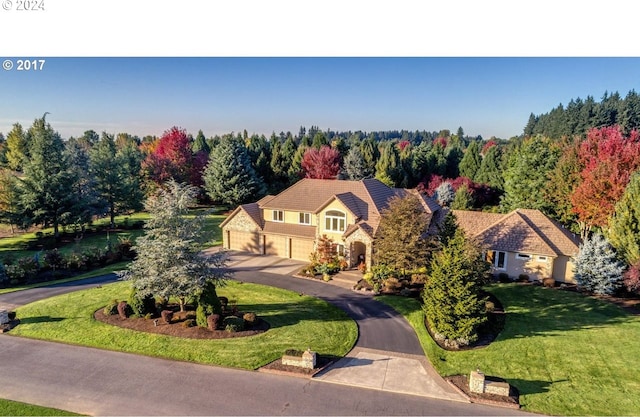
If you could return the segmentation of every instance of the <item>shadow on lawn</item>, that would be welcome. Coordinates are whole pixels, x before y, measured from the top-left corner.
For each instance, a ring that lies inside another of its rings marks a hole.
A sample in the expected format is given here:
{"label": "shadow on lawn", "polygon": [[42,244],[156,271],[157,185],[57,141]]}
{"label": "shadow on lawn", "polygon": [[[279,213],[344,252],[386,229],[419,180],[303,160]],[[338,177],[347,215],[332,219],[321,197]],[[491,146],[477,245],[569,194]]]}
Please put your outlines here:
{"label": "shadow on lawn", "polygon": [[522,379],[514,379],[508,378],[508,383],[517,388],[520,395],[535,394],[545,393],[549,392],[552,384],[565,382],[569,381],[566,379],[555,381],[526,380]]}
{"label": "shadow on lawn", "polygon": [[48,322],[57,322],[65,320],[65,318],[58,317],[42,316],[35,316],[37,317],[32,317],[20,318],[19,320],[19,324],[45,323]]}
{"label": "shadow on lawn", "polygon": [[500,337],[504,339],[537,336],[537,335],[552,336],[560,332],[583,329],[591,329],[614,324],[624,323],[634,319],[632,315],[615,305],[588,297],[578,293],[532,285],[516,284],[499,284],[488,288],[501,302],[505,308],[506,314],[506,323],[505,328]]}
{"label": "shadow on lawn", "polygon": [[255,312],[258,316],[262,317],[270,323],[271,328],[283,327],[297,324],[302,321],[320,320],[325,321],[347,321],[350,319],[342,314],[338,314],[334,311],[328,310],[325,304],[321,304],[315,300],[311,300],[301,302],[258,304],[239,304],[239,308],[245,312]]}

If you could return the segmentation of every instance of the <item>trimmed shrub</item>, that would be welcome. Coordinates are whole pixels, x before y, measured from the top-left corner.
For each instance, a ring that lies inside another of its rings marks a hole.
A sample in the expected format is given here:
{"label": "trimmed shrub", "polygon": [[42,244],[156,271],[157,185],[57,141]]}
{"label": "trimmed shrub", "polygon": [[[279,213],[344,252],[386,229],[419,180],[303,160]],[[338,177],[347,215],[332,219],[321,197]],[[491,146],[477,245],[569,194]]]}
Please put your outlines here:
{"label": "trimmed shrub", "polygon": [[104,315],[113,315],[118,314],[118,307],[119,301],[114,299],[106,306],[105,307],[103,311]]}
{"label": "trimmed shrub", "polygon": [[155,300],[153,296],[149,295],[145,297],[140,297],[136,288],[133,287],[128,298],[128,302],[134,314],[140,317],[143,317],[148,314],[155,314],[156,312]]}
{"label": "trimmed shrub", "polygon": [[196,326],[196,324],[195,320],[191,319],[186,319],[188,320],[183,321],[181,325],[186,328],[192,327]]}
{"label": "trimmed shrub", "polygon": [[518,279],[519,281],[524,282],[528,282],[530,279],[529,275],[525,274],[519,274]]}
{"label": "trimmed shrub", "polygon": [[7,275],[5,266],[1,261],[0,263],[0,285],[7,284],[10,280],[9,276]]}
{"label": "trimmed shrub", "polygon": [[38,272],[40,268],[38,260],[31,256],[22,257],[17,260],[15,264],[7,266],[6,273],[10,280],[14,280],[18,283],[26,282],[26,281],[35,277]]}
{"label": "trimmed shrub", "polygon": [[498,281],[502,283],[506,283],[511,282],[511,280],[508,274],[503,272],[502,272],[498,274]]}
{"label": "trimmed shrub", "polygon": [[198,326],[203,327],[209,327],[209,323],[205,307],[201,304],[198,304],[197,308],[196,309],[196,322]]}
{"label": "trimmed shrub", "polygon": [[88,262],[86,257],[84,254],[74,251],[69,253],[64,256],[64,263],[66,268],[72,270],[85,270],[88,266]]}
{"label": "trimmed shrub", "polygon": [[209,330],[213,331],[217,330],[221,317],[219,314],[213,314],[207,317],[207,326]]}
{"label": "trimmed shrub", "polygon": [[49,269],[56,270],[62,268],[64,265],[64,257],[59,253],[57,249],[52,249],[44,253],[43,260],[44,267]]}
{"label": "trimmed shrub", "polygon": [[223,326],[227,332],[228,331],[235,332],[244,330],[244,321],[242,318],[235,316],[229,316],[224,318],[223,322]]}
{"label": "trimmed shrub", "polygon": [[554,279],[550,277],[545,277],[547,278],[543,278],[542,282],[544,287],[553,288],[555,285],[555,281]]}
{"label": "trimmed shrub", "polygon": [[253,312],[248,312],[243,315],[243,319],[246,326],[250,327],[254,326],[257,322],[257,315]]}
{"label": "trimmed shrub", "polygon": [[129,315],[131,315],[133,311],[130,305],[125,301],[120,301],[117,306],[117,311],[120,317],[120,318],[125,319],[129,317]]}
{"label": "trimmed shrub", "polygon": [[161,315],[162,318],[165,323],[170,324],[173,318],[174,312],[170,310],[162,310]]}

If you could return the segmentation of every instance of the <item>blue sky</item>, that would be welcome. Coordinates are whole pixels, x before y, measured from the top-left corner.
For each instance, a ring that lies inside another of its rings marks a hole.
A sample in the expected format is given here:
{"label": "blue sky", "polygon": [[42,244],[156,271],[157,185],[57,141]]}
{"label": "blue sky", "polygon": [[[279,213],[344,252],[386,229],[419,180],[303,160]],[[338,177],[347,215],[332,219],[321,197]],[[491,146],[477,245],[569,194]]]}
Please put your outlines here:
{"label": "blue sky", "polygon": [[14,70],[0,72],[0,132],[7,134],[16,121],[26,128],[46,111],[52,113],[46,118],[63,137],[78,136],[90,128],[98,132],[160,135],[175,124],[194,134],[201,128],[207,137],[245,129],[250,133],[270,135],[273,130],[297,133],[300,126],[318,125],[321,129],[344,130],[455,130],[461,125],[467,135],[508,138],[521,133],[530,113],[543,113],[574,98],[591,95],[598,101],[605,91],[617,91],[624,97],[632,88],[640,92],[640,58],[366,58],[47,58],[42,71],[21,72]]}

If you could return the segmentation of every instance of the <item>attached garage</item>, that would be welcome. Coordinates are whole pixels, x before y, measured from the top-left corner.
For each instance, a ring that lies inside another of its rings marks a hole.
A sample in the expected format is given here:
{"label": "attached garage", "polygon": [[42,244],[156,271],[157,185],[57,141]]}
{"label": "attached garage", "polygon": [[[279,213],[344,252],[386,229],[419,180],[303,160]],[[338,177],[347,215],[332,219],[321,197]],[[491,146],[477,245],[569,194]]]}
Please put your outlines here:
{"label": "attached garage", "polygon": [[233,250],[255,253],[261,253],[260,238],[259,234],[257,232],[249,232],[233,230],[226,230],[227,238],[227,248]]}
{"label": "attached garage", "polygon": [[291,258],[298,260],[309,261],[311,253],[314,251],[314,240],[309,240],[292,238],[290,241],[290,250]]}
{"label": "attached garage", "polygon": [[263,235],[264,249],[264,254],[269,255],[281,257],[287,257],[287,248],[286,244],[287,242],[287,238],[283,236],[277,235]]}

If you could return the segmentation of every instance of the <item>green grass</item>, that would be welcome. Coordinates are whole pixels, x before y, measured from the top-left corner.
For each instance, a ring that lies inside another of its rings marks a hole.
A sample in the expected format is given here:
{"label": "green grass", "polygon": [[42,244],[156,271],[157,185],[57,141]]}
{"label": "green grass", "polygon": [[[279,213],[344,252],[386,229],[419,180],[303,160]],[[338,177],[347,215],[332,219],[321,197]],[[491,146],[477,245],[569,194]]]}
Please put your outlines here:
{"label": "green grass", "polygon": [[[80,252],[91,247],[106,248],[109,241],[114,245],[118,243],[119,238],[130,238],[134,240],[145,232],[141,229],[110,232],[102,232],[94,234],[87,234],[81,239],[76,242],[70,242],[62,245],[58,248],[60,253],[65,253],[76,251]],[[40,251],[27,249],[30,243],[37,242],[38,238],[35,232],[30,232],[0,239],[0,252],[4,258],[8,256],[15,258],[26,256],[32,256]],[[217,214],[207,214],[205,222],[205,230],[211,233],[211,239],[204,247],[214,246],[222,244],[222,232],[219,226],[226,216]],[[140,212],[124,216],[117,216],[115,220],[117,225],[122,225],[125,221],[132,222],[149,219],[149,213]],[[109,221],[108,217],[94,221],[92,227],[108,225]],[[50,236],[54,233],[52,228],[48,228],[41,230],[44,236]],[[202,212],[206,209],[195,209],[190,211],[190,217]]]}
{"label": "green grass", "polygon": [[218,295],[237,300],[241,311],[252,311],[269,322],[271,327],[267,332],[254,336],[228,339],[210,340],[184,339],[169,336],[145,333],[121,328],[96,321],[92,313],[114,299],[127,299],[131,283],[121,282],[59,296],[37,302],[18,308],[16,312],[21,324],[9,332],[14,335],[55,341],[192,362],[248,369],[255,369],[280,357],[286,349],[312,349],[323,355],[343,356],[354,346],[357,336],[357,326],[343,311],[321,300],[293,292],[265,286],[231,281],[228,285],[218,290]]}
{"label": "green grass", "polygon": [[78,275],[62,279],[15,287],[0,289],[0,294],[40,287],[75,281],[107,274],[126,269],[126,268],[130,261],[125,261],[113,264]]}
{"label": "green grass", "polygon": [[76,416],[83,415],[62,410],[34,405],[25,403],[2,399],[0,399],[0,416]]}
{"label": "green grass", "polygon": [[424,316],[417,300],[399,297],[379,297],[380,301],[387,303],[403,314],[414,328],[428,358],[441,375],[467,374],[479,367],[485,374],[503,377],[519,389],[521,406],[528,411],[558,415],[640,415],[640,363],[638,359],[640,351],[640,317],[631,315],[614,305],[575,293],[532,286],[506,284],[490,286],[490,290],[503,304],[507,313],[505,328],[494,342],[485,348],[456,352],[441,350],[430,337],[423,324]]}

